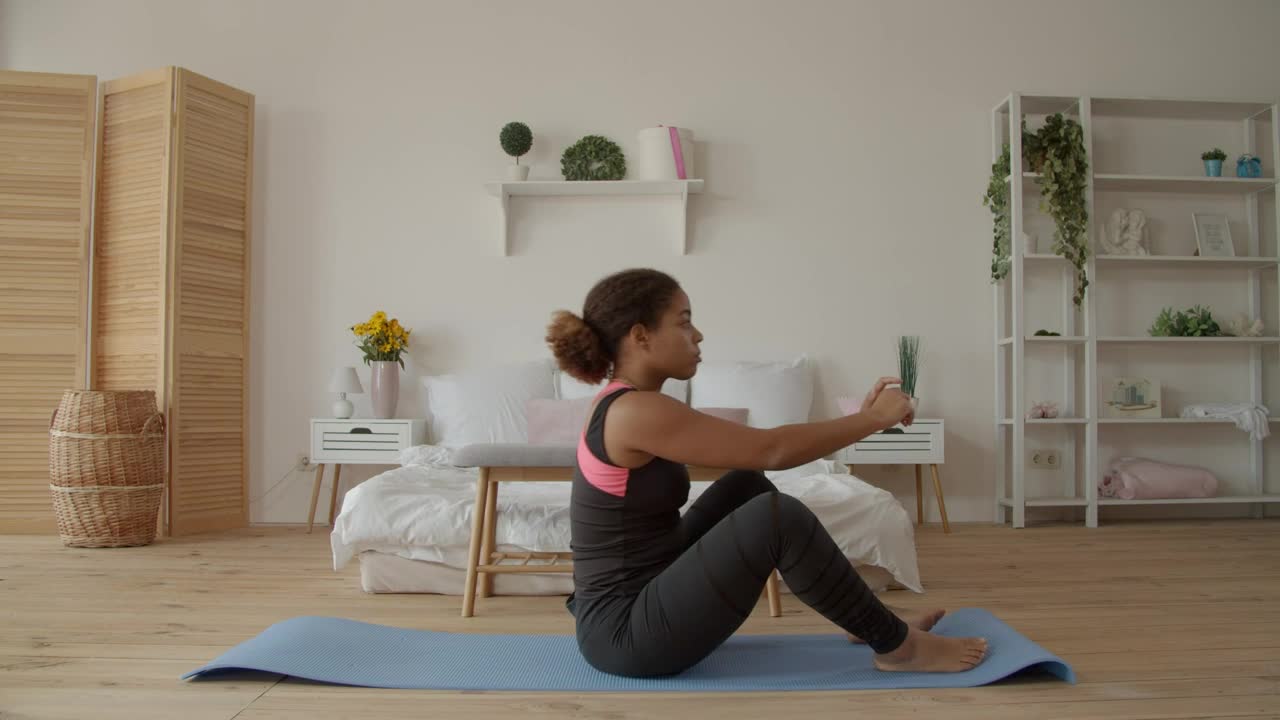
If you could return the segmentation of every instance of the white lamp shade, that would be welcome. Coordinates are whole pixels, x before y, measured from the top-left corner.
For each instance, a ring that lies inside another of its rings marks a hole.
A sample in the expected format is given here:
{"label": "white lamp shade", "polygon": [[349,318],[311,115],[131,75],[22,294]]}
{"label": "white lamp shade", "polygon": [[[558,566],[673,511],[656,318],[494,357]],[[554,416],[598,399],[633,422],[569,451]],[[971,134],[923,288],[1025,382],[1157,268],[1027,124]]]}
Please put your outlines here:
{"label": "white lamp shade", "polygon": [[358,394],[364,392],[355,368],[353,367],[343,367],[335,370],[331,378],[328,391],[335,392],[355,393]]}

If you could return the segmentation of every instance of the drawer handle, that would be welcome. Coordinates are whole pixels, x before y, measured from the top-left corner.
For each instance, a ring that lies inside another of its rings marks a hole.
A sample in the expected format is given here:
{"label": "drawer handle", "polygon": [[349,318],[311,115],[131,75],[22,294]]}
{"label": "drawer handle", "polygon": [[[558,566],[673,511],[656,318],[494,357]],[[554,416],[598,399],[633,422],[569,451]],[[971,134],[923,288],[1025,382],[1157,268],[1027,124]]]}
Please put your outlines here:
{"label": "drawer handle", "polygon": [[349,434],[372,434],[372,430],[369,428],[356,427],[358,428],[352,428],[349,432]]}
{"label": "drawer handle", "polygon": [[892,435],[905,434],[905,431],[900,428],[892,427],[882,431],[882,434],[888,435]]}

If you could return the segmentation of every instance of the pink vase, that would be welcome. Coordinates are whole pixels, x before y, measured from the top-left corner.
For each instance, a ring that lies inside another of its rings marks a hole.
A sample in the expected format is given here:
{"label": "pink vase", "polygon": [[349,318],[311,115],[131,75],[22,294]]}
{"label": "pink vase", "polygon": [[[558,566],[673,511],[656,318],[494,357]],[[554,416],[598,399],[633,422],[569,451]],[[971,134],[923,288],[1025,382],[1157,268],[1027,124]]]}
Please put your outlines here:
{"label": "pink vase", "polygon": [[378,419],[389,419],[395,417],[399,391],[399,364],[394,361],[373,361],[371,364],[372,370],[370,390],[374,417]]}

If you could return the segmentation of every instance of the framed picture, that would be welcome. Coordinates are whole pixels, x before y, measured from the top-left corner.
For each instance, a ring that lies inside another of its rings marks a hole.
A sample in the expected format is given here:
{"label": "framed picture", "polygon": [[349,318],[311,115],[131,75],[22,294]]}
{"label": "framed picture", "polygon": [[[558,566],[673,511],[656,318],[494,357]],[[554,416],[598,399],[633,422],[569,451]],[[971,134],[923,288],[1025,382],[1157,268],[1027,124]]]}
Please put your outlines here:
{"label": "framed picture", "polygon": [[1229,224],[1225,215],[1215,214],[1195,213],[1193,218],[1199,255],[1203,257],[1235,257],[1234,248],[1230,232]]}
{"label": "framed picture", "polygon": [[1102,417],[1113,418],[1162,418],[1161,385],[1158,381],[1143,378],[1113,378],[1103,390]]}

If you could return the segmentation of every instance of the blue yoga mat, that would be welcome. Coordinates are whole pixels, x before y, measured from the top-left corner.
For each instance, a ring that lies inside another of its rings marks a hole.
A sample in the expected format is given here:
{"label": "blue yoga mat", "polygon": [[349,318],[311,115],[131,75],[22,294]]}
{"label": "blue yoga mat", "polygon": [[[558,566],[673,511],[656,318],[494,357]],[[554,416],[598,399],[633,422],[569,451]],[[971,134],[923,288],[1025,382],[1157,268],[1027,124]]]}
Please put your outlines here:
{"label": "blue yoga mat", "polygon": [[872,665],[873,652],[865,645],[851,645],[839,631],[818,635],[771,634],[734,636],[699,664],[678,676],[644,679],[613,676],[590,667],[580,654],[574,637],[565,635],[495,635],[414,630],[325,617],[300,617],[280,622],[183,678],[214,678],[223,670],[257,670],[335,684],[372,687],[451,690],[639,691],[764,691],[967,687],[988,684],[1027,670],[1043,670],[1074,685],[1074,671],[1063,662],[984,610],[966,608],[947,615],[932,631],[945,636],[982,636],[989,640],[988,656],[978,668],[962,673],[940,674],[879,672]]}

